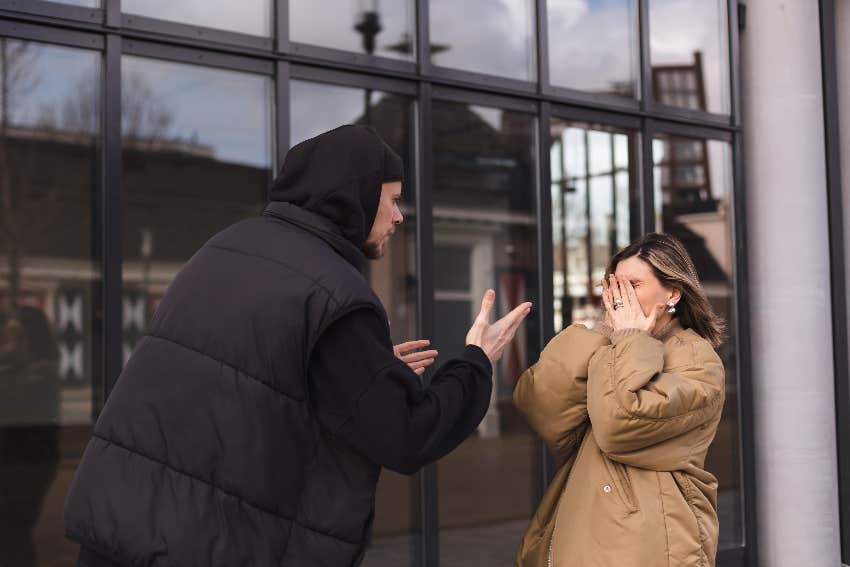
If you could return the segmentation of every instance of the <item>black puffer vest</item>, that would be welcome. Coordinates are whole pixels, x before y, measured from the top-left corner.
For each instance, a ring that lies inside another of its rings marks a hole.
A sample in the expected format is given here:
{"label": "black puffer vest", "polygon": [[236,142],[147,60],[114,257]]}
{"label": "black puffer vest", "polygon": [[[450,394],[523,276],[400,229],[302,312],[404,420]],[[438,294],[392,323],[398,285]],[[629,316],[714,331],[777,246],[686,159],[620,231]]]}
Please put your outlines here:
{"label": "black puffer vest", "polygon": [[287,205],[277,203],[262,217],[240,222],[212,238],[180,272],[160,304],[148,332],[129,360],[99,419],[66,501],[66,527],[69,537],[122,564],[153,566],[239,566],[243,565],[346,566],[359,563],[369,532],[379,467],[326,436],[315,419],[307,393],[307,365],[312,347],[326,326],[355,308],[371,308],[387,320],[382,306],[360,273],[316,231],[304,230],[311,220],[309,212],[283,218]]}

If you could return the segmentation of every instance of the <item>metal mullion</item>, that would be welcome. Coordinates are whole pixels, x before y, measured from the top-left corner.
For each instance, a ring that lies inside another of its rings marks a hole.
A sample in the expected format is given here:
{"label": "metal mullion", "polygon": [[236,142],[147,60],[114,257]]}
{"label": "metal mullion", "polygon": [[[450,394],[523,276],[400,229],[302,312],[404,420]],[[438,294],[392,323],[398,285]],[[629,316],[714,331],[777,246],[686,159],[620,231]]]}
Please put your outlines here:
{"label": "metal mullion", "polygon": [[671,136],[698,139],[706,139],[723,141],[729,143],[733,142],[734,132],[720,128],[715,128],[708,126],[690,126],[658,119],[651,120],[655,134],[666,134]]}
{"label": "metal mullion", "polygon": [[850,386],[848,360],[847,295],[845,261],[840,134],[839,128],[838,70],[835,13],[835,0],[819,0],[819,14],[821,41],[822,89],[824,116],[829,236],[834,378],[835,386],[837,453],[839,464],[839,496],[841,553],[844,562],[850,561]]}
{"label": "metal mullion", "polygon": [[640,108],[646,111],[653,99],[652,78],[651,47],[650,37],[649,0],[638,0],[639,49],[640,57]]}
{"label": "metal mullion", "polygon": [[492,75],[439,66],[431,65],[429,74],[424,78],[438,81],[455,83],[459,86],[471,86],[478,89],[498,89],[512,93],[528,95],[537,95],[537,86],[535,82]]}
{"label": "metal mullion", "polygon": [[121,17],[121,26],[126,29],[147,32],[152,34],[182,37],[190,39],[219,44],[229,44],[254,50],[271,51],[274,46],[273,37],[266,37],[225,30],[159,19],[151,17],[124,13]]}
{"label": "metal mullion", "polygon": [[105,43],[102,35],[67,29],[54,29],[49,26],[17,21],[0,19],[0,36],[29,41],[34,41],[65,46],[99,50],[103,50]]}
{"label": "metal mullion", "polygon": [[[554,291],[553,280],[554,270],[552,236],[551,171],[550,156],[550,136],[552,116],[551,103],[540,101],[538,115],[538,133],[536,142],[538,154],[537,210],[538,220],[537,227],[538,249],[538,272],[543,276],[538,278],[538,299],[536,309],[538,313],[538,332],[544,346],[554,337]],[[540,480],[543,490],[547,487],[556,472],[556,466],[551,454],[541,439],[541,476]]]}
{"label": "metal mullion", "polygon": [[258,74],[273,75],[275,71],[275,66],[272,59],[262,59],[209,51],[200,49],[126,38],[123,42],[123,50],[125,54],[152,58],[181,63],[193,64]]}
{"label": "metal mullion", "polygon": [[730,90],[731,98],[731,120],[733,126],[738,127],[742,126],[742,115],[741,117],[742,103],[740,81],[741,74],[740,63],[740,24],[738,14],[738,4],[739,0],[728,0],[728,20],[729,32],[728,36],[729,54]]}
{"label": "metal mullion", "polygon": [[506,97],[506,96],[441,86],[433,86],[433,97],[438,100],[474,105],[497,107],[502,109],[533,114],[537,114],[537,103],[533,100],[518,98]]}
{"label": "metal mullion", "polygon": [[548,13],[546,0],[536,0],[535,4],[536,24],[536,44],[537,52],[536,56],[537,66],[537,76],[538,92],[543,93],[550,85],[549,60],[548,29]]}
{"label": "metal mullion", "polygon": [[325,61],[360,67],[364,70],[380,70],[413,74],[416,74],[416,64],[411,61],[380,56],[302,43],[290,42],[288,51],[292,55],[310,59],[320,63]]}
{"label": "metal mullion", "polygon": [[104,23],[105,27],[115,29],[120,28],[122,24],[121,19],[121,0],[105,0],[105,10]]}
{"label": "metal mullion", "polygon": [[750,561],[750,554],[744,548],[735,548],[731,549],[725,549],[717,552],[716,561],[717,567],[747,567],[755,564]]}
{"label": "metal mullion", "polygon": [[101,206],[102,214],[101,236],[103,293],[100,309],[102,320],[102,371],[103,401],[107,399],[123,367],[122,276],[122,194],[121,181],[122,165],[121,142],[121,73],[122,41],[119,35],[109,34],[106,39],[105,63],[104,67],[105,85],[103,120],[104,161]]}
{"label": "metal mullion", "polygon": [[[434,311],[434,283],[432,279],[434,262],[433,195],[433,115],[432,88],[429,82],[421,82],[419,88],[417,131],[418,147],[417,177],[419,181],[416,193],[417,223],[417,287],[417,320],[419,336],[432,337],[435,328]],[[424,467],[419,473],[420,485],[420,532],[418,556],[420,567],[437,567],[439,560],[439,525],[437,463],[432,463]],[[426,381],[430,378],[431,370],[425,374]]]}
{"label": "metal mullion", "polygon": [[103,21],[103,8],[90,8],[59,3],[42,0],[0,0],[0,10],[6,10],[41,16],[48,16],[52,18],[72,20],[91,23],[99,23]]}
{"label": "metal mullion", "polygon": [[429,0],[414,0],[416,9],[416,58],[418,65],[418,74],[421,76],[426,76],[430,74],[432,65],[430,59],[430,23]]}
{"label": "metal mullion", "polygon": [[416,82],[383,77],[378,77],[338,70],[298,64],[291,67],[291,79],[317,82],[364,89],[368,88],[416,97],[418,93],[418,86]]}
{"label": "metal mullion", "polygon": [[575,122],[584,122],[632,130],[636,130],[640,129],[642,121],[639,117],[628,115],[588,109],[580,107],[576,107],[560,105],[551,105],[551,112],[552,116],[562,119]]}
{"label": "metal mullion", "polygon": [[275,174],[280,170],[284,162],[285,157],[290,145],[290,75],[291,71],[289,63],[282,61],[276,62],[275,85],[275,122],[276,134],[275,138],[276,146],[276,152]]}
{"label": "metal mullion", "polygon": [[734,283],[736,326],[736,352],[738,363],[738,433],[741,452],[740,477],[743,502],[743,513],[742,545],[746,550],[746,564],[753,567],[758,565],[755,451],[752,374],[749,298],[750,291],[748,266],[745,181],[744,166],[744,134],[736,133],[732,142],[733,182],[731,215],[732,233],[731,237],[734,244]]}
{"label": "metal mullion", "polygon": [[609,109],[613,111],[638,112],[642,109],[639,101],[635,99],[611,94],[589,92],[558,86],[547,85],[541,91],[543,96],[553,101],[563,101],[568,104],[572,104],[579,103],[585,105]]}
{"label": "metal mullion", "polygon": [[289,0],[274,0],[274,28],[275,50],[278,53],[287,53],[290,49],[289,16]]}
{"label": "metal mullion", "polygon": [[[732,205],[732,241],[734,245],[734,287],[736,326],[736,349],[738,388],[738,439],[741,458],[739,474],[743,510],[742,547],[743,557],[738,564],[756,567],[758,563],[755,458],[751,348],[750,332],[748,258],[746,243],[746,206],[744,156],[744,137],[739,130],[733,133],[732,146],[733,174]],[[731,102],[731,124],[739,129],[742,124],[742,105],[740,57],[740,29],[738,15],[738,0],[728,0],[728,29]],[[727,561],[719,567],[733,564]]]}
{"label": "metal mullion", "polygon": [[641,174],[639,190],[640,216],[640,230],[642,235],[657,231],[655,212],[654,193],[654,168],[653,141],[655,134],[653,120],[645,119],[643,124],[639,148],[640,154]]}
{"label": "metal mullion", "polygon": [[656,103],[651,101],[647,106],[648,113],[655,117],[662,119],[669,117],[675,119],[701,122],[710,125],[720,127],[732,127],[732,115],[727,115],[695,110]]}

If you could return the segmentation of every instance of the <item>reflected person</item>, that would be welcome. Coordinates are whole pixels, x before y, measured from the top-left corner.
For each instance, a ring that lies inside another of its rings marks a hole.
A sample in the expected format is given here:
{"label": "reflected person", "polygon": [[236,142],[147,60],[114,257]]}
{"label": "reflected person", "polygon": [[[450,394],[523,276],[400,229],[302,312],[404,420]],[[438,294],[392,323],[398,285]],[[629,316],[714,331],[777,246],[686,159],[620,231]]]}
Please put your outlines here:
{"label": "reflected person", "polygon": [[33,567],[38,563],[33,533],[40,516],[45,496],[53,482],[59,467],[59,410],[60,384],[58,370],[59,348],[50,324],[42,309],[31,306],[21,306],[5,317],[0,317],[0,566]]}

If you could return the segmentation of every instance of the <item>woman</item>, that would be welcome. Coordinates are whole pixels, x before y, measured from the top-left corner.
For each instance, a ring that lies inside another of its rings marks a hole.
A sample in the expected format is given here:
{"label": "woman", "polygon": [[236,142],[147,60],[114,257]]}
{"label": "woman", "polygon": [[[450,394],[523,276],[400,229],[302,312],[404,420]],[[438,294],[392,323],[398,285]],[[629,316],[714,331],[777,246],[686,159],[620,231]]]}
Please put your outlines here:
{"label": "woman", "polygon": [[713,313],[689,255],[679,241],[665,234],[649,234],[618,253],[610,262],[602,288],[607,321],[592,331],[580,325],[572,325],[549,342],[537,363],[523,374],[514,392],[514,402],[549,447],[559,469],[525,535],[517,559],[517,566],[654,567],[714,566],[718,535],[716,507],[717,479],[702,468],[720,419],[724,398],[724,367],[714,349],[723,341],[723,322]]}

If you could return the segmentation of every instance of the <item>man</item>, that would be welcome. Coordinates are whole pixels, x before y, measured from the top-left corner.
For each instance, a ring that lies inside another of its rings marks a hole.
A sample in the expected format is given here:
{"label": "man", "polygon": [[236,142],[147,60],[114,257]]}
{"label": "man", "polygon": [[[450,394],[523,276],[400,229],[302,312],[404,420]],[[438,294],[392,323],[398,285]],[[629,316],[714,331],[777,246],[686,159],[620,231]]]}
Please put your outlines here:
{"label": "man", "polygon": [[[392,349],[385,310],[359,271],[366,258],[378,259],[402,217],[397,205],[401,192],[402,160],[368,127],[344,126],[290,149],[263,216],[232,225],[205,244],[174,280],[152,320],[149,332],[134,351],[102,412],[67,497],[65,517],[67,536],[81,543],[80,565],[87,567],[115,565],[194,566],[279,565],[305,567],[358,565],[370,534],[376,484],[382,467],[409,474],[451,451],[475,429],[489,407],[492,367],[532,306],[525,302],[492,326],[487,321],[495,296],[488,290],[462,356],[443,365],[426,388]],[[430,362],[433,352],[408,360],[418,373]]]}

